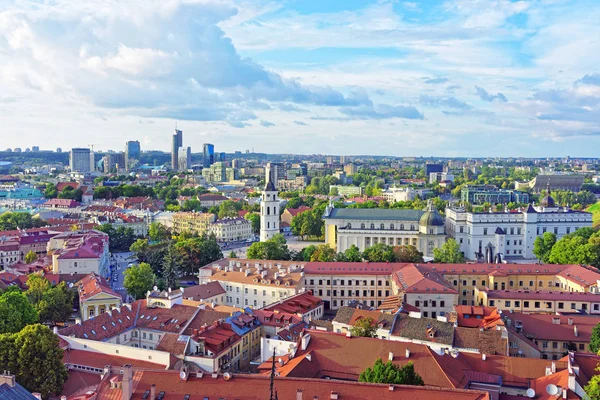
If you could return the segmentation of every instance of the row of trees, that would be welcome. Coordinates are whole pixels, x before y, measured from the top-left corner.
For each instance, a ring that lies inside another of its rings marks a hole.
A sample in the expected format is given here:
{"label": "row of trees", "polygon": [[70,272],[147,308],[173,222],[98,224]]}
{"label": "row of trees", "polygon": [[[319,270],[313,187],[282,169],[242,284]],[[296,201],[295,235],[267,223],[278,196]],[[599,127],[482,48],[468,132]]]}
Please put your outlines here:
{"label": "row of trees", "polygon": [[0,214],[0,231],[8,230],[25,229],[33,228],[38,227],[42,227],[46,225],[44,221],[36,217],[33,217],[30,213],[26,212],[12,212],[8,211]]}
{"label": "row of trees", "polygon": [[115,229],[111,224],[101,224],[97,229],[105,233],[109,236],[109,247],[111,252],[127,251],[130,247],[135,241],[137,237],[134,232],[132,228],[121,226]]}
{"label": "row of trees", "polygon": [[163,240],[155,240],[153,244],[146,239],[138,239],[130,246],[130,250],[135,252],[140,264],[125,271],[125,278],[124,285],[128,292],[136,298],[140,298],[155,285],[162,289],[176,287],[180,278],[194,275],[199,267],[205,265],[222,258],[223,255],[214,235],[204,236],[181,235],[174,239],[165,239],[160,232],[154,232],[149,236],[153,239],[163,238]]}
{"label": "row of trees", "polygon": [[28,325],[37,323],[54,324],[68,321],[72,313],[75,293],[66,286],[64,282],[54,286],[49,281],[37,274],[31,274],[27,281],[28,290],[22,293],[17,287],[11,286],[0,295],[0,333],[16,333]]}
{"label": "row of trees", "polygon": [[573,233],[563,236],[558,242],[555,234],[551,232],[545,232],[542,236],[538,236],[534,243],[533,254],[542,262],[556,264],[585,264],[600,268],[600,231],[596,231],[590,227],[585,227],[577,230]]}

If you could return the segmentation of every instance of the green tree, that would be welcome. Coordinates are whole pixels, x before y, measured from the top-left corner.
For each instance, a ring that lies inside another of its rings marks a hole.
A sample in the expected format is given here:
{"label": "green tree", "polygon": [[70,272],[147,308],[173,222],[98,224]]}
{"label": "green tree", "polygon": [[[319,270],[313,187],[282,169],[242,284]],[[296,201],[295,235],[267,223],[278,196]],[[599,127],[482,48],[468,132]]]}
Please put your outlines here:
{"label": "green tree", "polygon": [[326,262],[330,262],[335,260],[336,254],[335,250],[328,245],[324,244],[316,247],[315,251],[311,254],[310,261]]}
{"label": "green tree", "polygon": [[121,226],[116,229],[110,224],[102,224],[97,229],[105,233],[109,236],[109,247],[112,252],[117,251],[125,251],[129,250],[131,245],[135,242],[136,238],[134,232],[132,228],[128,228]]}
{"label": "green tree", "polygon": [[600,232],[592,233],[590,236],[588,229],[582,228],[575,232],[574,234],[566,235],[562,238],[553,246],[548,259],[549,263],[560,264],[583,264],[592,265],[596,267],[600,267]]}
{"label": "green tree", "polygon": [[26,229],[45,226],[45,222],[40,219],[36,217],[34,218],[30,213],[26,212],[10,212],[8,211],[0,214],[0,231],[9,230]]}
{"label": "green tree", "polygon": [[600,400],[600,364],[596,369],[599,373],[592,376],[588,382],[584,389],[586,396],[583,398],[586,400]]}
{"label": "green tree", "polygon": [[404,246],[396,246],[393,248],[394,260],[396,262],[401,262],[418,263],[423,262],[423,253],[418,251],[417,247],[410,245]]}
{"label": "green tree", "polygon": [[24,293],[13,291],[5,291],[0,297],[0,333],[13,333],[18,332],[26,326],[38,322],[38,313],[29,301]]}
{"label": "green tree", "polygon": [[58,196],[58,192],[57,188],[54,184],[48,183],[44,191],[44,198],[48,199],[52,199],[57,197]]}
{"label": "green tree", "polygon": [[219,205],[218,212],[218,218],[221,219],[229,217],[237,217],[238,215],[238,203],[235,202],[231,200],[226,200]]}
{"label": "green tree", "polygon": [[373,262],[392,262],[394,259],[394,255],[393,248],[383,243],[377,243],[370,247],[365,250],[362,255],[364,259]]}
{"label": "green tree", "polygon": [[25,255],[24,260],[26,264],[30,264],[37,260],[37,254],[31,250]]}
{"label": "green tree", "polygon": [[440,249],[434,249],[434,262],[439,263],[464,263],[464,257],[461,251],[458,243],[453,239],[448,239]]}
{"label": "green tree", "polygon": [[418,373],[414,370],[414,364],[410,361],[402,367],[399,367],[390,361],[384,364],[381,358],[378,358],[373,367],[369,367],[362,372],[359,377],[359,382],[362,382],[414,385],[424,386],[423,380]]}
{"label": "green tree", "polygon": [[208,264],[219,259],[223,258],[222,252],[214,236],[207,236],[205,235],[201,237],[194,237],[178,240],[175,244],[175,248],[180,256],[179,271],[182,275],[191,275],[195,273],[198,267]]}
{"label": "green tree", "polygon": [[236,255],[235,250],[234,252],[233,250],[229,253],[228,258],[237,258],[237,253]]}
{"label": "green tree", "polygon": [[591,352],[595,353],[599,353],[600,351],[600,323],[593,328],[593,329],[591,334],[589,347]]}
{"label": "green tree", "polygon": [[138,239],[130,246],[129,250],[135,253],[137,258],[143,257],[143,254],[147,252],[149,247],[148,240],[149,239]]}
{"label": "green tree", "polygon": [[282,260],[288,260],[292,258],[285,239],[282,234],[276,234],[270,239],[264,242],[258,242],[254,243],[248,248],[247,253],[248,259]]}
{"label": "green tree", "polygon": [[67,369],[62,361],[63,351],[59,346],[59,338],[46,326],[37,324],[27,326],[19,332],[15,334],[14,345],[15,350],[13,354],[17,354],[16,363],[17,369],[13,369],[17,382],[31,392],[40,392],[44,398],[61,393],[64,384],[68,377]]}
{"label": "green tree", "polygon": [[145,298],[147,291],[151,290],[156,281],[156,277],[150,265],[143,262],[129,268],[124,271],[124,281],[123,285],[124,287],[130,295],[137,299]]}
{"label": "green tree", "polygon": [[50,282],[43,276],[36,274],[29,275],[26,283],[27,287],[26,295],[31,304],[36,304],[41,301],[45,293],[51,286]]}
{"label": "green tree", "polygon": [[306,236],[314,236],[318,237],[322,236],[324,223],[321,217],[321,213],[319,209],[309,210],[299,213],[292,219],[291,226],[293,234],[302,238],[303,241]]}
{"label": "green tree", "polygon": [[57,285],[48,289],[44,294],[41,300],[35,305],[35,309],[39,312],[39,322],[51,324],[68,321],[71,316],[73,310],[74,292],[67,287],[65,282],[62,282]]}
{"label": "green tree", "polygon": [[201,202],[197,199],[190,199],[184,201],[182,206],[181,207],[181,211],[201,211],[202,207]]}
{"label": "green tree", "polygon": [[251,222],[252,226],[252,230],[254,234],[258,234],[260,231],[260,215],[256,213],[250,213],[250,212],[245,215],[245,218]]}
{"label": "green tree", "polygon": [[365,337],[374,338],[378,335],[376,334],[377,328],[374,323],[373,319],[370,316],[365,318],[361,318],[356,321],[354,327],[353,325],[350,329],[352,336],[359,337]]}
{"label": "green tree", "polygon": [[549,258],[552,248],[556,242],[556,235],[551,232],[545,232],[542,236],[538,236],[534,242],[533,254],[542,262],[545,263],[549,262]]}
{"label": "green tree", "polygon": [[360,250],[357,246],[353,244],[349,248],[344,251],[344,255],[345,261],[350,262],[361,262],[363,259],[363,255]]}
{"label": "green tree", "polygon": [[167,288],[176,288],[177,286],[178,272],[181,268],[180,256],[175,247],[171,243],[167,248],[167,252],[164,257],[163,262],[163,270],[162,277],[164,280]]}
{"label": "green tree", "polygon": [[148,234],[150,241],[155,242],[159,242],[164,241],[170,238],[170,234],[168,229],[164,225],[157,222],[152,222],[149,226],[148,230]]}

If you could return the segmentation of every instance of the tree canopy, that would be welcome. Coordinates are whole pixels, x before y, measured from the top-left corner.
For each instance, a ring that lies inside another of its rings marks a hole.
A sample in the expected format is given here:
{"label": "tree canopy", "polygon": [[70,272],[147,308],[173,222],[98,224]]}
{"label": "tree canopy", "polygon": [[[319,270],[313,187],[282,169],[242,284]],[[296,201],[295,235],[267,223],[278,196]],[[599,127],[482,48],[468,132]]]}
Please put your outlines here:
{"label": "tree canopy", "polygon": [[18,332],[26,326],[38,322],[38,313],[28,299],[24,293],[16,292],[18,291],[9,290],[0,295],[0,333],[14,333]]}
{"label": "tree canopy", "polygon": [[392,384],[399,384],[424,386],[424,382],[420,375],[415,372],[413,363],[409,361],[408,363],[400,367],[389,361],[384,364],[381,358],[378,358],[373,367],[369,367],[362,372],[359,377],[359,382],[383,383]]}
{"label": "tree canopy", "polygon": [[48,327],[38,324],[26,326],[18,332],[0,335],[0,364],[7,370],[14,374],[17,382],[30,392],[40,392],[44,398],[61,393],[64,384],[68,377],[67,369],[62,361],[63,351],[59,346],[59,339]]}
{"label": "tree canopy", "polygon": [[434,249],[434,262],[439,263],[464,263],[464,257],[461,251],[458,243],[453,239],[448,239],[440,249]]}
{"label": "tree canopy", "polygon": [[0,214],[0,231],[22,229],[26,229],[46,226],[45,222],[38,218],[33,216],[27,212],[12,212],[8,211]]}
{"label": "tree canopy", "polygon": [[136,237],[132,228],[128,228],[121,226],[115,229],[111,224],[102,224],[97,229],[109,235],[109,247],[111,252],[120,251],[125,251],[129,250],[131,245],[136,241]]}
{"label": "tree canopy", "polygon": [[598,373],[592,376],[588,382],[588,384],[583,388],[587,396],[584,398],[587,400],[600,400],[600,366],[597,366],[596,370]]}
{"label": "tree canopy", "polygon": [[364,250],[363,254],[363,258],[371,262],[394,262],[394,252],[392,247],[383,243],[377,243],[368,248]]}
{"label": "tree canopy", "polygon": [[30,264],[37,260],[37,254],[32,250],[31,250],[25,255],[24,260],[26,264]]}
{"label": "tree canopy", "polygon": [[365,318],[361,318],[356,321],[354,327],[353,325],[350,329],[352,336],[359,337],[367,337],[372,338],[376,337],[376,333],[377,329],[372,318],[370,316]]}
{"label": "tree canopy", "polygon": [[145,298],[147,291],[151,290],[156,281],[156,277],[150,265],[143,262],[128,268],[124,272],[124,287],[130,295],[137,299]]}
{"label": "tree canopy", "polygon": [[336,257],[336,251],[326,244],[316,246],[314,251],[310,257],[310,261],[329,262],[334,261]]}
{"label": "tree canopy", "polygon": [[49,281],[40,275],[32,274],[27,281],[28,290],[26,292],[27,297],[37,312],[41,323],[50,323],[64,322],[68,321],[72,313],[75,293],[67,287],[64,281],[53,287]]}
{"label": "tree canopy", "polygon": [[591,334],[589,347],[591,352],[595,353],[599,353],[600,351],[600,323],[593,328],[593,329]]}
{"label": "tree canopy", "polygon": [[556,235],[551,232],[545,232],[542,236],[538,236],[534,242],[534,246],[533,251],[534,255],[543,263],[548,263],[550,254],[552,248],[556,242]]}
{"label": "tree canopy", "polygon": [[250,259],[281,260],[289,260],[291,257],[285,237],[281,234],[276,234],[270,239],[264,242],[257,242],[252,244],[247,251],[247,257]]}

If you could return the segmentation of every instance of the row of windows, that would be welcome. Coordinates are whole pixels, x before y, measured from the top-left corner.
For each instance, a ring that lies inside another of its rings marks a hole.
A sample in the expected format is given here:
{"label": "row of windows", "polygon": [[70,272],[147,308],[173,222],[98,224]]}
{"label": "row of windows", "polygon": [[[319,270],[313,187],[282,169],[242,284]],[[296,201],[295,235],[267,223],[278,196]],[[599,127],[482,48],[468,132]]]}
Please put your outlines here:
{"label": "row of windows", "polygon": [[[547,229],[546,227],[543,227],[540,234],[540,227],[537,227],[537,235],[539,235],[545,233],[546,233]],[[559,229],[558,227],[554,227],[553,230],[554,234],[558,234],[559,233]],[[571,233],[571,229],[572,228],[568,227],[566,229],[566,234],[570,234]]]}
{"label": "row of windows", "polygon": [[[354,296],[358,297],[375,297],[375,290],[362,290],[362,296],[361,295],[361,290],[348,290],[347,292],[343,289],[338,292],[338,291],[334,289],[333,292],[333,296],[337,297],[339,292],[339,297],[350,297]],[[325,296],[331,296],[331,290],[326,290],[321,289],[317,290],[318,296],[323,296],[325,292]],[[385,296],[386,297],[390,296],[390,291],[388,290],[382,291],[384,290],[377,290],[377,296],[381,297]]]}
{"label": "row of windows", "polygon": [[[387,238],[387,242],[385,237],[380,238],[378,237],[365,237],[365,247],[369,247],[373,244],[381,243],[386,244],[393,246],[394,244],[394,238],[392,237]],[[417,239],[415,238],[410,239],[410,238],[395,238],[396,245],[408,245],[412,243],[413,246],[417,246]],[[429,234],[433,234],[432,230]]]}
{"label": "row of windows", "polygon": [[[429,307],[430,304],[431,306],[432,307],[437,307],[437,301],[435,300],[427,301],[429,300],[424,300],[423,303],[423,307]],[[421,301],[417,300],[415,302],[415,307],[420,307],[421,305]],[[445,301],[440,301],[440,307],[445,307]]]}
{"label": "row of windows", "polygon": [[[348,279],[347,282],[347,286],[368,286],[368,282],[370,282],[370,286],[375,286],[375,280],[363,280],[355,279],[357,280]],[[333,279],[333,286],[346,286],[346,280],[343,279],[339,280]],[[319,286],[323,286],[325,281],[326,286],[331,286],[331,280],[329,279],[325,280],[319,279],[318,284]],[[378,280],[377,283],[378,286],[389,286],[389,281],[385,280],[386,281]],[[315,279],[310,279],[308,283],[312,286],[316,285],[315,284]]]}
{"label": "row of windows", "polygon": [[[554,287],[560,287],[560,283],[556,282],[548,281],[548,287],[551,288],[554,284]],[[506,286],[505,282],[500,282],[500,290],[505,290]],[[507,283],[509,287],[514,287],[515,282],[511,280]],[[518,283],[518,287],[524,287],[524,281],[520,280]],[[544,281],[538,281],[538,287],[544,287]],[[534,286],[534,281],[530,280],[528,287],[533,288]],[[481,280],[481,287],[485,287],[487,284],[485,280]],[[498,282],[494,282],[494,290],[498,290]],[[458,286],[458,280],[453,280],[453,284],[455,287]],[[467,286],[467,280],[462,280],[462,286]],[[476,286],[477,283],[476,280],[472,280],[471,283],[472,286]]]}
{"label": "row of windows", "polygon": [[[396,225],[392,223],[388,225],[388,229],[390,230],[394,230],[396,229]],[[383,230],[387,228],[386,227],[384,223],[380,223],[378,229]],[[398,230],[405,230],[405,225],[403,224],[399,224],[398,226]],[[409,231],[415,231],[416,229],[415,225],[411,223]],[[377,228],[375,223],[371,223],[369,228],[373,230]],[[366,229],[366,225],[365,223],[361,223],[360,225],[360,229]],[[347,223],[346,228],[351,229],[352,229],[352,223]]]}
{"label": "row of windows", "polygon": [[[542,308],[542,303],[545,309],[550,310],[553,308],[553,302],[549,301],[537,301],[533,302],[529,301],[523,301],[523,308],[530,308],[532,302],[533,304],[533,308],[539,309]],[[499,300],[489,300],[489,305],[492,306],[498,305],[499,306],[504,305],[504,307],[511,307],[511,303],[516,309],[521,307],[521,300],[513,300],[515,301],[507,300],[503,301]],[[560,310],[565,309],[565,302],[558,302],[556,308]],[[593,304],[593,311],[600,311],[600,304]],[[578,309],[577,307],[577,303],[572,302],[569,309],[574,310]],[[581,310],[587,310],[588,306],[586,303],[581,303]]]}

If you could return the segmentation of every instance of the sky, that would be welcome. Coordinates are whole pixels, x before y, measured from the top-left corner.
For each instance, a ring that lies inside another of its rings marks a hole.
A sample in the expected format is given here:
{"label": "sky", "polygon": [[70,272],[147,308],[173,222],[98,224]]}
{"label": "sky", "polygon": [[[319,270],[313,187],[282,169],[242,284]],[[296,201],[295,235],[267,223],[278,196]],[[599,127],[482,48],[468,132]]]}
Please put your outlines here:
{"label": "sky", "polygon": [[175,125],[183,131],[184,145],[199,153],[203,142],[214,143],[216,151],[246,151],[309,154],[470,157],[515,157],[600,156],[600,0],[425,0],[419,1],[305,0],[0,0],[0,148],[38,146],[49,149],[94,145],[95,149],[123,149],[126,140],[140,140],[143,149],[168,150]]}

